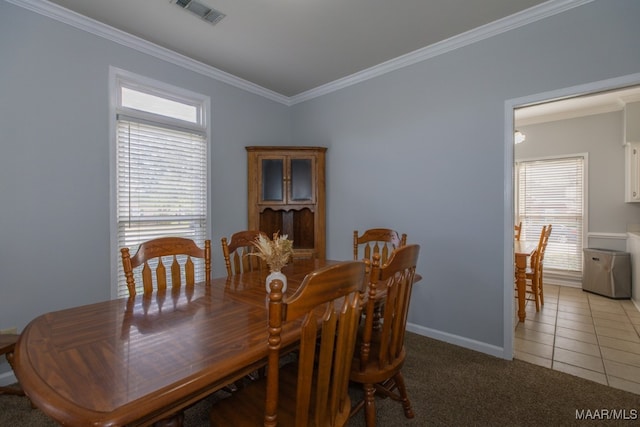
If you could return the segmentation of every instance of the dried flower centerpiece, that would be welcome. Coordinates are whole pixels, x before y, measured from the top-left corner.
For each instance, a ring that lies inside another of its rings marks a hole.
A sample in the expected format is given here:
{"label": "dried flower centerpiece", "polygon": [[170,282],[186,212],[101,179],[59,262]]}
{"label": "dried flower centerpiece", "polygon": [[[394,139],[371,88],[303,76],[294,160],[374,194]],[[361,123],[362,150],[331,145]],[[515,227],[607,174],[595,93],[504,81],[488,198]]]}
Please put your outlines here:
{"label": "dried flower centerpiece", "polygon": [[277,232],[273,234],[273,239],[269,239],[266,235],[260,234],[253,243],[257,250],[257,252],[251,254],[256,255],[265,261],[269,267],[271,273],[267,276],[265,285],[268,293],[270,290],[270,282],[275,279],[280,279],[283,283],[283,292],[286,290],[287,284],[286,276],[281,273],[281,269],[287,264],[293,252],[293,241],[289,240],[287,235],[279,235]]}

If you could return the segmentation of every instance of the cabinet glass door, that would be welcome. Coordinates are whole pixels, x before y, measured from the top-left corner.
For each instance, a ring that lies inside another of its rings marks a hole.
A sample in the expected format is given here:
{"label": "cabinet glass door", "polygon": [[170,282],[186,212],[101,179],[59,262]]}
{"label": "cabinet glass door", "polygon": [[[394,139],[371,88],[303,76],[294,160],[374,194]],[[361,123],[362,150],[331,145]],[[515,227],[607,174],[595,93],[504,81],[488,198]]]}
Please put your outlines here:
{"label": "cabinet glass door", "polygon": [[262,201],[284,201],[284,192],[283,188],[284,182],[284,164],[283,159],[262,159],[261,166],[262,164]]}
{"label": "cabinet glass door", "polygon": [[291,178],[291,201],[301,202],[302,201],[308,202],[313,200],[313,171],[312,159],[306,158],[293,158],[290,163],[291,173],[290,180]]}

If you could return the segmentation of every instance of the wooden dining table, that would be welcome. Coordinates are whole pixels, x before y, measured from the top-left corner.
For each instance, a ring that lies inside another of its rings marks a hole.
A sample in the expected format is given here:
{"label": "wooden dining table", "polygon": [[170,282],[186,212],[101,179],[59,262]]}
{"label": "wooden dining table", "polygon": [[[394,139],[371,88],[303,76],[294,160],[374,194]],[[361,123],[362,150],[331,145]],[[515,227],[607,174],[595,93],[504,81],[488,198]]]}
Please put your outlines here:
{"label": "wooden dining table", "polygon": [[[15,349],[16,376],[32,403],[62,425],[83,426],[149,425],[166,420],[173,422],[174,416],[196,402],[263,366],[267,353],[267,297],[265,286],[266,271],[213,279],[209,285],[203,283],[164,292],[106,301],[44,314],[31,321],[23,331]],[[293,294],[308,273],[336,261],[298,260],[282,269],[288,280],[287,296]],[[286,325],[283,330],[283,346],[292,345],[299,339],[299,330],[295,323]]]}
{"label": "wooden dining table", "polygon": [[526,276],[527,260],[537,248],[538,242],[536,241],[526,241],[514,240],[515,266],[515,279],[517,292],[518,310],[518,317],[520,322],[524,322],[526,317],[525,307],[526,299]]}

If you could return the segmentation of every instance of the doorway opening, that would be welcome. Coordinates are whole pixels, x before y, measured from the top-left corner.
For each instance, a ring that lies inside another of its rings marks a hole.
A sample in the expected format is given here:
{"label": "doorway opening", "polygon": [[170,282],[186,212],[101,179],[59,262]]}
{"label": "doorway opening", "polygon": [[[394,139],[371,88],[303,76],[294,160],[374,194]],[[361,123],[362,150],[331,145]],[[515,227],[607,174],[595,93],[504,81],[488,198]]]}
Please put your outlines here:
{"label": "doorway opening", "polygon": [[[588,153],[589,163],[586,172],[588,181],[585,185],[585,209],[583,247],[610,245],[612,249],[624,249],[627,227],[632,221],[640,222],[640,205],[636,207],[624,203],[622,188],[624,184],[624,142],[629,139],[625,129],[625,106],[640,102],[640,74],[624,77],[508,101],[506,105],[506,124],[505,136],[507,169],[513,178],[506,183],[505,230],[511,230],[517,210],[516,162],[526,159],[542,159],[578,153]],[[511,352],[512,357],[640,394],[640,369],[622,362],[625,356],[640,358],[640,314],[631,301],[616,301],[583,292],[581,288],[581,274],[545,275],[545,304],[538,313],[532,301],[527,306],[525,323],[519,322],[516,316],[513,280],[513,251],[506,250],[505,258],[505,352]],[[597,206],[611,205],[605,197],[618,198],[611,217],[617,219],[617,223],[607,224],[602,211],[590,212]],[[606,164],[611,179],[619,183],[617,190],[598,178]],[[603,124],[620,127],[609,139],[600,132],[604,128]],[[514,147],[514,133],[516,129],[525,135],[525,141]],[[513,248],[513,237],[505,231],[505,248]],[[606,159],[599,159],[599,151],[609,147],[611,152]],[[598,148],[586,145],[589,139],[600,141]],[[607,193],[606,197],[593,194],[596,190]]]}

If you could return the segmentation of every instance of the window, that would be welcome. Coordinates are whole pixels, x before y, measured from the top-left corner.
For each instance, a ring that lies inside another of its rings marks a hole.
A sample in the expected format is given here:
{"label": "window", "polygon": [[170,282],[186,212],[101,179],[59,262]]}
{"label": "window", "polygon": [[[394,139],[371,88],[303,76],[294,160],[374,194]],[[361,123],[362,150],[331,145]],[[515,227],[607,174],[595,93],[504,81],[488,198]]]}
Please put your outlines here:
{"label": "window", "polygon": [[518,162],[517,167],[517,202],[516,223],[522,220],[523,228],[521,240],[537,240],[543,225],[552,224],[552,231],[545,255],[545,268],[559,270],[570,273],[582,273],[584,210],[584,192],[585,182],[584,175],[586,155],[576,155],[578,156]]}
{"label": "window", "polygon": [[[166,236],[178,236],[190,238],[202,247],[208,235],[208,101],[206,97],[114,69],[112,83],[114,104],[112,109],[115,147],[115,198],[114,217],[116,256],[114,272],[116,276],[117,286],[112,293],[117,297],[128,296],[119,249],[128,246],[133,257],[140,243],[154,238]],[[198,275],[203,278],[203,266],[197,265]],[[141,277],[135,277],[136,284],[141,284]]]}

